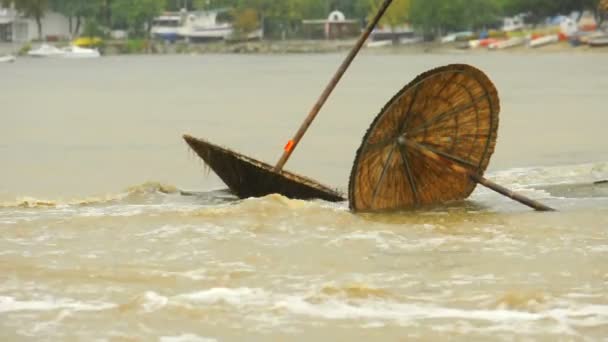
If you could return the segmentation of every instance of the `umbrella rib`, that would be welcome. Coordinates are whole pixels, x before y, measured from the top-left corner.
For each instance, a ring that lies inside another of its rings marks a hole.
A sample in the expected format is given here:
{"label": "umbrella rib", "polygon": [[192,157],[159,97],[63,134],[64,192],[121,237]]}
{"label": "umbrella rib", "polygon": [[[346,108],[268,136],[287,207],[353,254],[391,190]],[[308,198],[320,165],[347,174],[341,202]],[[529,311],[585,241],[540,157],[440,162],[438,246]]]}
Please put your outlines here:
{"label": "umbrella rib", "polygon": [[415,203],[418,204],[420,203],[418,195],[418,191],[417,188],[411,169],[409,161],[409,159],[406,154],[406,152],[403,147],[404,146],[400,146],[400,152],[402,159],[403,165],[411,188]]}
{"label": "umbrella rib", "polygon": [[382,171],[382,173],[377,183],[376,184],[373,195],[372,194],[372,199],[371,203],[374,204],[379,190],[380,186],[384,180],[385,177],[389,166],[389,164],[395,149],[395,146],[393,146],[390,151],[387,158],[385,163],[386,163]]}
{"label": "umbrella rib", "polygon": [[398,132],[403,132],[406,128],[412,115],[411,116],[411,111],[415,102],[416,102],[419,93],[420,87],[420,85],[417,85],[414,91],[414,94],[410,103],[407,111],[404,120],[400,126]]}
{"label": "umbrella rib", "polygon": [[424,124],[424,125],[417,127],[413,130],[407,133],[408,135],[412,135],[420,132],[426,129],[432,125],[453,114],[470,108],[476,105],[483,100],[489,97],[488,93],[483,95],[477,98],[472,102],[465,105],[460,106],[451,110],[440,114]]}
{"label": "umbrella rib", "polygon": [[438,92],[436,96],[434,97],[439,97],[449,85],[453,82],[455,78],[461,74],[460,72],[456,72],[451,75],[449,80],[447,80],[440,90]]}
{"label": "umbrella rib", "polygon": [[371,143],[366,144],[366,145],[363,151],[366,152],[373,150],[380,149],[384,148],[384,147],[388,146],[394,142],[396,138],[395,137],[391,137],[377,143],[369,144]]}
{"label": "umbrella rib", "polygon": [[436,149],[427,145],[412,141],[413,144],[422,149],[426,149],[440,156],[455,162],[477,169],[477,165],[473,164],[473,163],[453,155]]}

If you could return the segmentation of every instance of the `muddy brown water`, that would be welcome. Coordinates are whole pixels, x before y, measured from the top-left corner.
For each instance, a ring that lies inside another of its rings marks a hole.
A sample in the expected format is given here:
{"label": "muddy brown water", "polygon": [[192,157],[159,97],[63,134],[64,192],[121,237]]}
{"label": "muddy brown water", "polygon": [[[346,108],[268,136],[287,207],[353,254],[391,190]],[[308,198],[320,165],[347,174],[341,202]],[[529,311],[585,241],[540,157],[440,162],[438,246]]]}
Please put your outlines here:
{"label": "muddy brown water", "polygon": [[276,196],[238,201],[222,190],[222,185],[186,147],[180,136],[187,132],[273,164],[344,55],[109,57],[93,60],[24,59],[0,68],[0,336],[4,340],[137,340],[182,341],[354,339],[402,340],[479,339],[601,339],[608,335],[608,184],[608,146],[606,107],[608,65],[603,54],[496,54],[392,55],[366,53],[358,58],[285,168],[344,190],[356,149],[369,124],[387,100],[414,77],[425,70],[449,63],[469,63],[485,71],[498,87],[503,102],[498,144],[487,177],[558,209],[558,213],[535,213],[486,189],[478,189],[468,201],[419,211],[387,215],[352,215],[346,203],[306,202]]}

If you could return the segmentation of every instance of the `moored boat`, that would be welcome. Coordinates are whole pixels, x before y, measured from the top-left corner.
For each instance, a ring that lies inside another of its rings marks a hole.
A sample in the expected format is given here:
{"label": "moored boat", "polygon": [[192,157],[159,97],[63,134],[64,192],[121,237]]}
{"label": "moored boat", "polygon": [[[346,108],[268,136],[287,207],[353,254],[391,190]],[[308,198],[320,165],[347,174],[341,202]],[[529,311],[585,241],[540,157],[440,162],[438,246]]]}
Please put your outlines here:
{"label": "moored boat", "polygon": [[61,49],[65,52],[61,57],[68,58],[96,58],[100,57],[100,52],[96,49],[92,49],[80,47],[73,45]]}
{"label": "moored boat", "polygon": [[54,57],[61,56],[65,54],[65,51],[54,46],[47,44],[42,44],[39,48],[32,50],[28,51],[28,56],[37,57]]}
{"label": "moored boat", "polygon": [[588,45],[592,47],[608,47],[608,35],[604,35],[604,36],[595,37],[588,40]]}
{"label": "moored boat", "polygon": [[553,35],[548,35],[532,39],[529,44],[529,47],[534,48],[540,47],[551,44],[559,42],[559,35],[555,34],[551,34]]}
{"label": "moored boat", "polygon": [[495,44],[499,42],[499,40],[494,38],[485,38],[487,39],[483,39],[479,40],[479,46],[482,47],[488,47],[493,44]]}
{"label": "moored boat", "polygon": [[526,39],[523,37],[514,37],[509,39],[496,42],[489,45],[489,49],[498,50],[510,48],[518,46],[523,45],[526,43]]}
{"label": "moored boat", "polygon": [[391,40],[382,40],[378,41],[368,41],[365,45],[369,48],[375,48],[382,47],[391,46],[393,45],[393,41]]}
{"label": "moored boat", "polygon": [[450,34],[441,38],[441,42],[444,43],[450,43],[458,41],[472,37],[474,33],[470,31],[465,31],[463,32],[459,32]]}
{"label": "moored boat", "polygon": [[11,55],[8,55],[4,56],[0,56],[0,63],[11,63],[15,61],[17,59],[13,56]]}

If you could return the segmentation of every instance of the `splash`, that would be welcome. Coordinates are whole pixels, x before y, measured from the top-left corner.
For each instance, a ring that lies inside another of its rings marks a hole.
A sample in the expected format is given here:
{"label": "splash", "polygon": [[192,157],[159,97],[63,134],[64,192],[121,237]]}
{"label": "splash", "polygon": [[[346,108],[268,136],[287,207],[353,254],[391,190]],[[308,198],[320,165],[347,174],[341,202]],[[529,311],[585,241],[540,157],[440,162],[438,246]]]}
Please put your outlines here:
{"label": "splash", "polygon": [[148,182],[128,187],[124,192],[116,194],[110,194],[99,196],[94,196],[82,199],[60,200],[41,199],[30,197],[20,197],[13,201],[0,202],[0,209],[20,208],[31,209],[43,209],[63,207],[78,207],[99,205],[116,203],[124,201],[131,202],[137,202],[142,201],[156,195],[173,195],[183,193],[178,188],[172,185],[155,182]]}
{"label": "splash", "polygon": [[172,185],[149,181],[139,185],[132,186],[127,189],[127,193],[130,195],[142,195],[159,193],[166,194],[175,194],[181,192],[178,188]]}

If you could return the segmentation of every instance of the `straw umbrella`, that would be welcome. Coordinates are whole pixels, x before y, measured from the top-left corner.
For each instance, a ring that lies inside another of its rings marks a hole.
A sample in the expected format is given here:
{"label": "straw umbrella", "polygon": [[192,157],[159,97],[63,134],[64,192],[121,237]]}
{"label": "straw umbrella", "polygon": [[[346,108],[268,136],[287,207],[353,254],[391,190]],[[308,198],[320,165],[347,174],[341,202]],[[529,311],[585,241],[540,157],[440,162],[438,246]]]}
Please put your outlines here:
{"label": "straw umbrella", "polygon": [[458,64],[438,68],[422,74],[400,91],[385,107],[370,126],[356,155],[349,182],[349,192],[350,208],[354,211],[374,212],[399,210],[447,202],[467,198],[479,183],[538,210],[553,210],[548,207],[505,189],[483,177],[495,148],[499,121],[500,104],[496,88],[483,72],[471,66]]}

